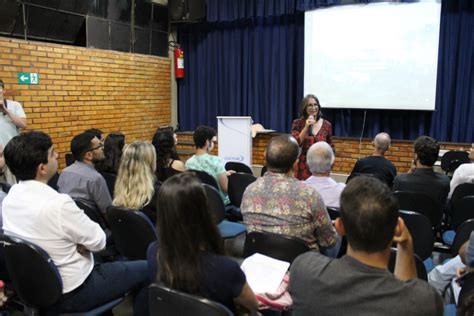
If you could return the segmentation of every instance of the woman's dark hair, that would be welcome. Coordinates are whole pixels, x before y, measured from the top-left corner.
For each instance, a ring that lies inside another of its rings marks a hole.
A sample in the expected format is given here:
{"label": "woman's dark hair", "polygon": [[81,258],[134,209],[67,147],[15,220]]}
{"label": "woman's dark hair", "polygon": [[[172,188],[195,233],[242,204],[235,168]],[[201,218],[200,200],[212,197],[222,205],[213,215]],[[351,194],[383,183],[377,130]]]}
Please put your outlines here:
{"label": "woman's dark hair", "polygon": [[118,170],[120,163],[123,148],[125,144],[125,134],[118,132],[110,133],[106,138],[104,144],[104,151],[105,159],[101,161],[96,164],[96,169],[101,172],[106,172],[116,174]]}
{"label": "woman's dark hair", "polygon": [[159,234],[159,249],[157,258],[159,269],[158,280],[171,288],[193,294],[199,294],[201,273],[200,264],[200,253],[207,252],[217,254],[224,254],[223,243],[217,228],[210,215],[206,194],[201,182],[193,173],[185,172],[168,178],[162,185],[159,191],[157,201],[159,208],[157,215],[157,230]]}
{"label": "woman's dark hair", "polygon": [[164,173],[165,168],[167,168],[169,159],[173,159],[177,160],[177,155],[175,149],[175,144],[174,137],[172,129],[158,129],[154,135],[152,141],[153,146],[155,147],[156,155],[156,160],[157,164],[156,169],[156,175],[158,180],[163,181],[165,180],[166,176]]}
{"label": "woman's dark hair", "polygon": [[322,113],[320,104],[319,100],[316,96],[312,94],[309,94],[305,96],[300,103],[299,109],[300,111],[300,117],[304,118],[306,120],[308,117],[306,110],[308,106],[309,99],[313,99],[316,101],[316,105],[318,108],[318,113],[316,119],[317,120],[318,120],[322,117]]}
{"label": "woman's dark hair", "polygon": [[40,164],[48,164],[48,151],[53,145],[51,138],[43,132],[37,131],[31,131],[14,137],[8,142],[4,149],[4,156],[6,164],[8,167],[18,180],[26,181],[27,180],[31,180],[36,179],[37,169]]}

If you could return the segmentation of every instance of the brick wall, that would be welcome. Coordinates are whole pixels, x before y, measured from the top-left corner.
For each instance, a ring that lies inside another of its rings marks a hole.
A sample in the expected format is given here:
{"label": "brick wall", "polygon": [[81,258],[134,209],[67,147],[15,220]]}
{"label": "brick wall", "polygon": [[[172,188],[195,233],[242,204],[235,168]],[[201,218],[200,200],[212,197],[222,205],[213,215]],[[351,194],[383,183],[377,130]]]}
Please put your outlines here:
{"label": "brick wall", "polygon": [[[0,37],[0,77],[5,83],[11,97],[22,104],[27,116],[28,129],[43,130],[52,137],[57,151],[61,154],[68,152],[71,138],[76,134],[92,127],[100,128],[105,132],[120,131],[126,134],[127,142],[137,139],[150,139],[158,126],[169,124],[171,120],[170,60],[168,58],[77,47],[11,39]],[[39,72],[40,80],[39,85],[18,85],[17,72]],[[65,166],[64,159],[60,158],[60,168]]]}
{"label": "brick wall", "polygon": [[[332,171],[333,173],[350,174],[351,171],[357,159],[371,155],[373,151],[372,143],[372,139],[363,139],[359,146],[359,139],[334,137],[333,139],[336,149],[336,161]],[[413,158],[413,141],[401,141],[393,140],[390,149],[386,154],[386,157],[393,162],[397,169],[397,173],[403,173],[407,171]],[[265,165],[264,151],[269,141],[275,134],[259,134],[253,140],[253,147],[252,160],[254,165]],[[187,149],[186,153],[191,153],[194,147],[192,144],[192,133],[184,133],[179,135],[179,140],[184,142],[178,146],[178,151]],[[471,144],[440,143],[441,149],[450,150],[463,150],[468,151]],[[190,155],[186,154],[181,156],[183,160],[187,159]],[[217,150],[213,150],[213,154],[217,155]]]}

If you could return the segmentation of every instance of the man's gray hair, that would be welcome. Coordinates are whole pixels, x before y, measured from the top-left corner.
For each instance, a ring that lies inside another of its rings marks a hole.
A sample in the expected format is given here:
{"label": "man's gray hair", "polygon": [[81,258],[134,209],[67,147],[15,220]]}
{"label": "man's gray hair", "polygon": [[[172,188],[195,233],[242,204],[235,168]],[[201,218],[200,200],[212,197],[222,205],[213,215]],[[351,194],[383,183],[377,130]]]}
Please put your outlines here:
{"label": "man's gray hair", "polygon": [[385,133],[386,132],[382,132],[378,134],[377,134],[374,139],[374,147],[378,150],[384,151],[384,152],[388,150],[390,146],[391,140],[389,134]]}
{"label": "man's gray hair", "polygon": [[331,171],[332,164],[334,163],[335,158],[334,153],[331,147],[328,143],[322,141],[314,144],[310,147],[307,153],[307,163],[309,168],[312,173],[326,173]]}

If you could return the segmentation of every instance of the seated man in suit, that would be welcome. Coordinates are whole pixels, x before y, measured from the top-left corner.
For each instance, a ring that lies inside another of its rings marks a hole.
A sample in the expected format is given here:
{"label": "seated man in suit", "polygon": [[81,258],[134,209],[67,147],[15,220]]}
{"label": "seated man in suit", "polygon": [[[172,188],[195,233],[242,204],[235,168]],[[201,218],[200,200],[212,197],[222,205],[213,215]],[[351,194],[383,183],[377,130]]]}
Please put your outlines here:
{"label": "seated man in suit", "polygon": [[[289,290],[293,300],[293,310],[295,315],[343,315],[443,315],[443,303],[436,290],[424,281],[417,278],[414,257],[412,238],[399,213],[397,200],[388,187],[379,180],[371,177],[361,176],[350,181],[341,195],[340,218],[336,219],[335,225],[339,234],[347,236],[348,243],[347,255],[339,259],[331,259],[315,252],[308,252],[296,258],[291,267]],[[391,249],[393,241],[398,245],[394,275],[387,270]]]}
{"label": "seated man in suit", "polygon": [[293,177],[293,166],[298,162],[299,146],[295,138],[289,135],[281,135],[271,139],[266,150],[266,160],[268,172],[247,187],[242,198],[241,210],[248,232],[257,231],[269,232],[296,237],[304,240],[311,249],[318,250],[322,248],[335,247],[337,235],[333,227],[322,198],[316,189],[304,183]]}
{"label": "seated man in suit", "polygon": [[103,143],[92,133],[88,132],[84,132],[74,137],[71,142],[71,151],[76,161],[71,165],[65,168],[61,173],[58,182],[58,186],[59,192],[67,194],[73,198],[81,201],[91,208],[99,210],[103,214],[105,214],[107,207],[112,204],[112,199],[105,180],[101,174],[94,167],[97,162],[104,159]]}
{"label": "seated man in suit", "polygon": [[376,135],[372,143],[374,149],[372,155],[368,157],[360,159],[356,162],[349,178],[353,177],[356,174],[371,174],[387,184],[387,185],[392,188],[394,179],[398,172],[392,162],[385,158],[385,154],[388,150],[390,146],[391,140],[389,134],[383,132]]}
{"label": "seated man in suit", "polygon": [[29,132],[15,137],[6,145],[4,153],[7,165],[20,182],[12,187],[3,202],[3,228],[6,235],[20,237],[39,246],[46,251],[58,268],[63,287],[63,293],[56,307],[62,312],[84,312],[120,297],[132,290],[143,288],[148,282],[146,261],[114,262],[95,265],[92,253],[102,250],[106,243],[105,234],[99,225],[90,220],[68,195],[59,193],[47,185],[48,180],[57,172],[57,154],[54,150],[52,141],[48,135],[42,132]]}
{"label": "seated man in suit", "polygon": [[438,158],[440,147],[437,141],[430,137],[426,136],[419,136],[414,143],[414,169],[407,173],[401,174],[395,178],[393,190],[396,191],[407,191],[424,193],[429,196],[435,201],[439,202],[443,206],[445,205],[450,186],[450,180],[448,176],[434,171],[433,167]]}

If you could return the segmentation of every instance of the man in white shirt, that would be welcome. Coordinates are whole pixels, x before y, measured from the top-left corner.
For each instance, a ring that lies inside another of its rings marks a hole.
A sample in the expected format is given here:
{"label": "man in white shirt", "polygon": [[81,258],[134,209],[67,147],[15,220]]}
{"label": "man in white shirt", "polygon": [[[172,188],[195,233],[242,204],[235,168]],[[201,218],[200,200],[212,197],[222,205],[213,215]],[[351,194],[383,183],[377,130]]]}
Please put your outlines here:
{"label": "man in white shirt", "polygon": [[457,186],[464,183],[474,183],[474,142],[471,148],[469,157],[472,163],[466,163],[459,166],[455,171],[453,175],[452,179],[450,183],[450,191],[448,197],[450,199],[452,195]]}
{"label": "man in white shirt", "polygon": [[105,248],[106,237],[99,225],[90,220],[68,195],[58,193],[47,185],[48,180],[57,172],[57,154],[54,150],[50,137],[42,132],[30,132],[15,137],[5,146],[4,155],[7,164],[20,183],[13,185],[3,202],[3,227],[5,234],[22,238],[39,246],[47,252],[57,267],[61,276],[63,285],[63,295],[55,307],[62,312],[84,312],[121,296],[130,291],[145,286],[147,281],[147,265],[145,261],[123,262],[115,262],[94,265],[93,253]]}
{"label": "man in white shirt", "polygon": [[337,182],[330,177],[330,172],[334,163],[335,159],[334,153],[331,147],[328,143],[322,141],[316,143],[311,146],[307,153],[307,163],[312,175],[304,182],[307,184],[315,188],[323,199],[325,205],[338,208],[340,204],[340,196],[345,186],[345,184]]}
{"label": "man in white shirt", "polygon": [[[19,129],[26,128],[27,125],[26,116],[21,104],[15,101],[5,99],[4,96],[6,90],[4,86],[4,82],[0,79],[0,145],[5,147],[9,140],[18,134]],[[12,184],[16,183],[16,179],[14,177],[6,167],[5,169],[5,176],[8,183]]]}

